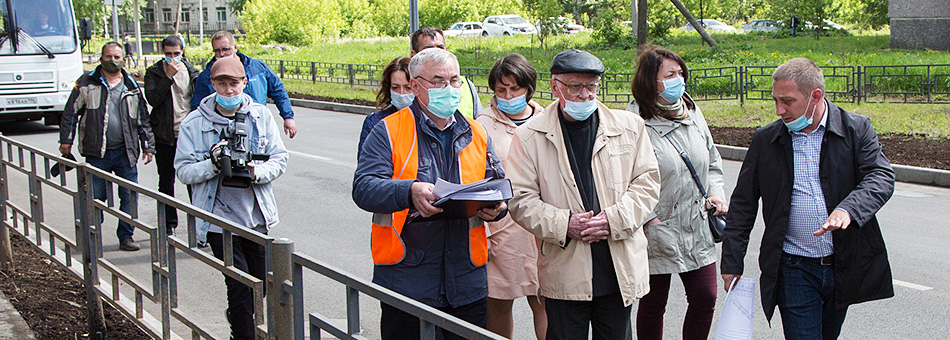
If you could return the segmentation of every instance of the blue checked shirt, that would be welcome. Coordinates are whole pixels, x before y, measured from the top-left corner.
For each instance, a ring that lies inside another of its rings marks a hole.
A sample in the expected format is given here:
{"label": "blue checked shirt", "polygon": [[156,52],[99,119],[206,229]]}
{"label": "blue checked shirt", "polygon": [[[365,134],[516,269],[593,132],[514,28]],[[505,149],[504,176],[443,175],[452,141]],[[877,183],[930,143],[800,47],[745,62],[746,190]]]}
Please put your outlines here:
{"label": "blue checked shirt", "polygon": [[783,251],[793,255],[815,258],[833,255],[832,233],[828,232],[818,237],[813,235],[823,224],[829,215],[826,209],[826,203],[820,183],[820,175],[819,170],[821,146],[828,114],[826,105],[825,110],[818,127],[810,133],[796,132],[789,131],[791,135],[794,158],[794,180],[788,229],[783,246]]}

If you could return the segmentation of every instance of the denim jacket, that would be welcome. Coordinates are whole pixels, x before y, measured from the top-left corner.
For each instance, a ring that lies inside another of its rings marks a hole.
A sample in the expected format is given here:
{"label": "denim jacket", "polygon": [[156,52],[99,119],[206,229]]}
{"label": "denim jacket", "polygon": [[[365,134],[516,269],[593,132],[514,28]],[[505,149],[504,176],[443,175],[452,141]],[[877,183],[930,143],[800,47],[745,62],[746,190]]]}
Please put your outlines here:
{"label": "denim jacket", "polygon": [[[192,186],[192,204],[208,212],[212,210],[220,179],[218,175],[220,171],[212,163],[210,157],[210,148],[220,141],[220,131],[215,128],[214,124],[208,117],[220,116],[214,110],[215,105],[214,96],[209,96],[201,102],[198,109],[190,113],[181,123],[174,165],[177,177],[182,183]],[[269,159],[264,162],[255,162],[254,171],[255,177],[252,186],[260,208],[265,218],[268,230],[278,223],[278,211],[272,188],[271,181],[282,175],[286,168],[288,154],[280,137],[279,129],[267,107],[253,102],[249,95],[242,94],[244,100],[239,111],[247,114],[248,142],[249,149],[252,153],[269,155]],[[197,228],[197,237],[199,242],[206,242],[206,235],[211,223],[200,219]]]}

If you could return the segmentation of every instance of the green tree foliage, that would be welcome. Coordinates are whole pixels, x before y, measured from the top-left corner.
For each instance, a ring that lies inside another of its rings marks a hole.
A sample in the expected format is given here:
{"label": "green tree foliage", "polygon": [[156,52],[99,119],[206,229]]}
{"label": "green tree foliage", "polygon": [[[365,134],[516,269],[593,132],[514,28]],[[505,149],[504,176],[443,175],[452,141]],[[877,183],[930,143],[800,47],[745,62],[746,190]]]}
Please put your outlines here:
{"label": "green tree foliage", "polygon": [[861,28],[872,28],[876,29],[889,24],[888,0],[834,0],[835,7],[841,9],[834,13],[833,20],[852,23]]}
{"label": "green tree foliage", "polygon": [[369,3],[365,0],[339,0],[340,11],[343,17],[344,25],[340,33],[344,36],[355,38],[365,38],[379,36],[379,31],[373,21],[373,13]]}
{"label": "green tree foliage", "polygon": [[253,43],[275,42],[296,45],[317,45],[323,38],[332,37],[339,37],[345,25],[340,6],[337,0],[321,0],[317,3],[310,0],[252,0],[247,2],[245,10],[242,14],[242,24],[247,33],[248,40]]}
{"label": "green tree foliage", "polygon": [[376,27],[381,35],[392,36],[405,36],[409,34],[409,24],[408,1],[402,0],[373,0],[371,3],[371,14],[373,22],[376,23]]}
{"label": "green tree foliage", "polygon": [[456,22],[465,21],[472,21],[481,22],[488,16],[492,15],[509,14],[518,14],[523,16],[527,20],[531,21],[531,16],[525,11],[524,6],[520,0],[421,0],[419,3],[420,26],[429,26],[446,29]]}
{"label": "green tree foliage", "polygon": [[556,0],[525,0],[525,5],[533,17],[539,18],[537,27],[539,44],[545,49],[545,40],[551,35],[558,34],[562,28],[563,23],[559,22],[555,19],[562,14],[562,5]]}

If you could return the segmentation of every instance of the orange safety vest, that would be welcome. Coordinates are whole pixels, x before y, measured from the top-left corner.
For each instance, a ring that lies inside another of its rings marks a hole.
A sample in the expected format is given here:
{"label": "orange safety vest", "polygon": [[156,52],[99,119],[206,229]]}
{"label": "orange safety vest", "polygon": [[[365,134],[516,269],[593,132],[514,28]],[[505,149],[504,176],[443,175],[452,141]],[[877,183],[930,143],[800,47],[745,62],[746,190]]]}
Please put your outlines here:
{"label": "orange safety vest", "polygon": [[[383,119],[386,125],[392,148],[393,180],[409,180],[417,178],[418,164],[418,142],[416,134],[416,125],[412,110],[405,108]],[[375,264],[390,265],[400,263],[405,256],[405,246],[400,236],[408,214],[408,209],[389,214],[374,213],[373,217],[371,237],[372,256]],[[483,127],[472,118],[464,117],[470,124],[473,137],[471,142],[459,152],[460,177],[463,185],[484,179],[487,162],[487,134]],[[469,238],[472,263],[478,267],[487,263],[487,237],[484,223],[474,217],[470,220]],[[473,221],[478,221],[479,225],[474,225]]]}

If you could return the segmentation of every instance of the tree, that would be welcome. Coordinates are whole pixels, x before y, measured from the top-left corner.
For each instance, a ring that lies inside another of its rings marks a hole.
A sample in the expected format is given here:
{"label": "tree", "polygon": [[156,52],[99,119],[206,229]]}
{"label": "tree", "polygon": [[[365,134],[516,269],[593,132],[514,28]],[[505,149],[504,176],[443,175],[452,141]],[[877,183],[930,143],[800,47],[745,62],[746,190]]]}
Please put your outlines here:
{"label": "tree", "polygon": [[247,33],[248,40],[253,43],[275,42],[299,46],[308,45],[318,45],[324,38],[338,38],[345,25],[341,13],[339,3],[335,0],[255,0],[247,3],[242,16],[242,24]]}
{"label": "tree", "polygon": [[525,0],[525,5],[533,16],[539,18],[537,30],[539,43],[542,49],[545,49],[545,41],[548,36],[559,33],[564,23],[560,22],[556,18],[562,14],[562,5],[556,0]]}

